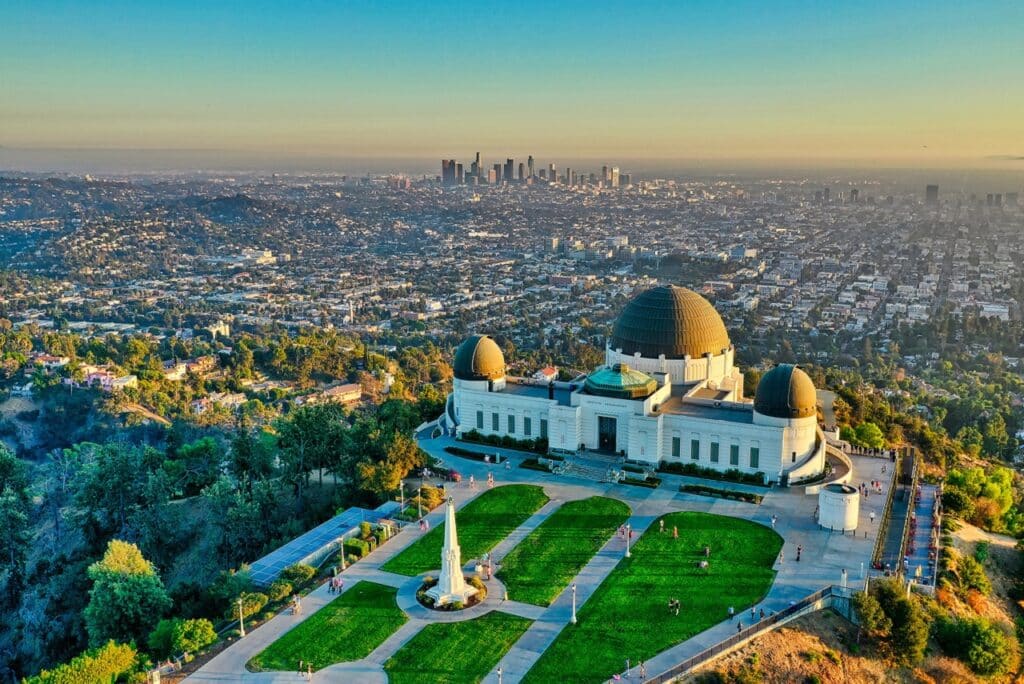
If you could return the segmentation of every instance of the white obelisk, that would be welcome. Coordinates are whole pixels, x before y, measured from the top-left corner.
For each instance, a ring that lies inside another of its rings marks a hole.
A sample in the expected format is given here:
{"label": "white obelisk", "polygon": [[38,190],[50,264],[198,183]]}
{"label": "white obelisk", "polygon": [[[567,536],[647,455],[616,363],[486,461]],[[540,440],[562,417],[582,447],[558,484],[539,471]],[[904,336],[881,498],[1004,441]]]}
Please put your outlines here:
{"label": "white obelisk", "polygon": [[457,601],[463,603],[471,596],[477,593],[477,589],[466,584],[461,563],[461,553],[457,538],[454,503],[450,496],[447,503],[443,546],[441,556],[442,564],[438,584],[427,591],[427,595],[434,599],[436,607]]}

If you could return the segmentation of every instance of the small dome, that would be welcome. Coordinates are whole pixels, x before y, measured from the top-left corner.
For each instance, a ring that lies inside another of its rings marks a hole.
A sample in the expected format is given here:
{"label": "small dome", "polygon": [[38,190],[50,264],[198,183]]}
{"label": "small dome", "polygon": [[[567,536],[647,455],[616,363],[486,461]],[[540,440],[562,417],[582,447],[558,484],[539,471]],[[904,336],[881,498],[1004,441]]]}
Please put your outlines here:
{"label": "small dome", "polygon": [[761,415],[779,418],[804,418],[816,415],[817,407],[816,389],[811,378],[802,370],[793,364],[780,364],[766,373],[760,380],[755,393],[754,410]]}
{"label": "small dome", "polygon": [[593,395],[624,399],[641,399],[647,397],[657,389],[657,383],[655,379],[639,371],[634,370],[625,364],[615,364],[611,367],[599,369],[586,378],[585,387],[586,392]]}
{"label": "small dome", "polygon": [[462,380],[495,380],[505,376],[506,368],[503,353],[495,341],[487,335],[473,335],[468,338],[457,348],[454,359],[453,370],[455,377]]}
{"label": "small dome", "polygon": [[653,288],[641,293],[628,303],[616,322],[610,342],[611,349],[621,349],[624,354],[633,355],[638,351],[643,358],[657,358],[663,354],[669,359],[679,359],[688,356],[697,358],[709,353],[717,355],[732,346],[721,316],[704,297],[687,288],[670,285]]}

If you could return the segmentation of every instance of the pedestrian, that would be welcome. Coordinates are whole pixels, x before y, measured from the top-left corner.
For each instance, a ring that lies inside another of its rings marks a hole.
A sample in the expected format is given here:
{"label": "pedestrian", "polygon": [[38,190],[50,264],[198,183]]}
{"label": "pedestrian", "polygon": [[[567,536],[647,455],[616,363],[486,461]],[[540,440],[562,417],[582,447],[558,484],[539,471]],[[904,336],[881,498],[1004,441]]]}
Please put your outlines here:
{"label": "pedestrian", "polygon": [[678,530],[677,526],[673,526],[673,539],[678,539]]}
{"label": "pedestrian", "polygon": [[751,611],[751,622],[754,622],[756,619],[756,611],[755,607],[752,606]]}
{"label": "pedestrian", "polygon": [[741,633],[743,629],[743,626],[741,620],[737,625],[737,633]]}
{"label": "pedestrian", "polygon": [[642,661],[639,666],[639,672],[641,681],[645,680],[647,674],[645,662]]}
{"label": "pedestrian", "polygon": [[761,608],[760,611],[760,618],[762,621],[765,617],[765,612],[763,608]]}
{"label": "pedestrian", "polygon": [[784,560],[784,550],[780,550],[779,557],[779,563],[781,564]]}
{"label": "pedestrian", "polygon": [[802,546],[798,546],[796,554],[796,561],[799,562],[801,558],[802,550]]}
{"label": "pedestrian", "polygon": [[625,529],[624,525],[620,525],[618,532],[619,536],[624,538],[625,536]]}
{"label": "pedestrian", "polygon": [[659,533],[664,533],[665,529],[665,524],[664,519],[660,519],[659,522]]}
{"label": "pedestrian", "polygon": [[705,545],[704,550],[704,554],[705,558],[710,557],[710,549],[709,545]]}
{"label": "pedestrian", "polygon": [[871,523],[873,524],[875,520],[875,512],[873,511],[871,511],[869,515]]}
{"label": "pedestrian", "polygon": [[771,518],[771,528],[774,530],[776,526],[777,522],[777,516],[773,514]]}
{"label": "pedestrian", "polygon": [[675,602],[675,615],[678,616],[680,612],[680,608],[681,604],[679,600],[675,598],[674,604]]}
{"label": "pedestrian", "polygon": [[307,681],[311,682],[313,677],[313,673],[311,664],[310,664],[308,665],[307,666]]}
{"label": "pedestrian", "polygon": [[343,578],[339,577],[338,580],[338,594],[339,592],[340,594],[343,589],[344,582]]}
{"label": "pedestrian", "polygon": [[302,676],[304,672],[304,662],[301,658],[298,662],[298,669],[297,671],[300,676]]}
{"label": "pedestrian", "polygon": [[730,605],[728,608],[728,614],[730,618],[734,617],[735,614],[734,607]]}

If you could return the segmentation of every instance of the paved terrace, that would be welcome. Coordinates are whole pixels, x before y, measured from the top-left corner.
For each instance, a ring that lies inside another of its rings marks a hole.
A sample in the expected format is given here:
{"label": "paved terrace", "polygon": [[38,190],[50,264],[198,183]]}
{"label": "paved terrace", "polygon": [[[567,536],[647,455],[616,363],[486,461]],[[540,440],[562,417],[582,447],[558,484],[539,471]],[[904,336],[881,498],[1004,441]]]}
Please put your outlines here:
{"label": "paved terrace", "polygon": [[[802,488],[782,489],[753,488],[766,496],[760,505],[679,493],[678,484],[693,478],[663,474],[663,485],[657,489],[605,483],[566,475],[558,476],[516,467],[526,454],[492,447],[479,447],[481,451],[501,453],[510,459],[511,469],[448,455],[443,447],[456,443],[449,437],[421,439],[420,446],[464,475],[463,485],[447,488],[459,508],[487,489],[480,485],[473,491],[465,483],[471,473],[481,483],[490,471],[499,484],[522,483],[542,485],[551,501],[495,547],[495,557],[501,558],[564,502],[599,495],[620,499],[632,507],[631,525],[640,532],[662,514],[677,511],[697,511],[742,518],[770,526],[773,515],[777,517],[776,530],[784,537],[783,561],[776,564],[777,577],[766,598],[754,608],[776,612],[827,585],[840,583],[845,568],[851,587],[863,582],[886,496],[872,496],[862,502],[857,533],[844,535],[819,529],[813,516],[818,497],[805,495]],[[345,570],[346,590],[359,581],[372,581],[399,588],[399,603],[411,619],[364,660],[331,666],[314,674],[314,681],[363,684],[387,681],[382,665],[429,621],[466,618],[422,611],[406,600],[415,580],[381,570],[381,566],[419,538],[418,526],[412,524],[365,559]],[[334,598],[323,585],[306,597],[302,615],[282,613],[224,650],[188,679],[197,682],[304,682],[296,672],[249,673],[244,663]],[[500,610],[528,617],[536,621],[502,659],[503,684],[517,683],[568,623],[572,608],[569,588],[547,608],[500,600],[503,592],[495,585],[485,602],[468,618],[489,610]],[[615,535],[576,576],[578,608],[585,603],[623,555],[625,542]],[[735,622],[727,620],[647,661],[647,672],[652,676],[736,632]],[[888,487],[892,468],[882,473],[888,459],[852,456],[855,469],[853,484],[879,479]],[[443,506],[427,517],[433,527],[443,522]],[[496,668],[484,681],[497,683]],[[795,561],[797,547],[802,546],[802,561]],[[875,511],[876,523],[870,523],[870,512]],[[742,488],[718,482],[717,486]],[[471,567],[475,559],[463,559]]]}

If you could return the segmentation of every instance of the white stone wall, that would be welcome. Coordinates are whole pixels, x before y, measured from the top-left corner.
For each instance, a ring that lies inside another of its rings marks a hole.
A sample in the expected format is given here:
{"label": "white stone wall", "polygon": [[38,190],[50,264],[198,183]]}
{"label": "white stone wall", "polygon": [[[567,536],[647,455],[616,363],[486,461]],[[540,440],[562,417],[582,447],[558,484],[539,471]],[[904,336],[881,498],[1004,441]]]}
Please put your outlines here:
{"label": "white stone wall", "polygon": [[549,440],[549,448],[555,450],[576,451],[582,441],[581,428],[581,409],[577,406],[562,406],[556,405],[549,408],[549,426],[548,430]]}
{"label": "white stone wall", "polygon": [[[541,436],[541,420],[549,420],[549,411],[552,406],[557,405],[557,401],[544,398],[501,392],[488,392],[484,383],[484,389],[466,387],[467,382],[455,386],[455,403],[459,423],[457,434],[476,430],[482,434],[508,435],[517,439],[534,439]],[[514,432],[508,432],[508,419],[509,415],[514,416]],[[483,411],[483,427],[477,427],[477,411]],[[528,416],[531,420],[531,431],[528,436],[525,432],[525,420]],[[492,418],[495,412],[498,416],[498,429],[494,431]]]}
{"label": "white stone wall", "polygon": [[606,348],[606,362],[610,367],[616,363],[624,363],[634,369],[649,373],[669,373],[676,384],[699,382],[708,380],[718,385],[728,379],[735,379],[734,366],[734,350],[731,346],[725,353],[700,357],[686,357],[682,359],[651,358],[643,357],[638,354],[628,355],[614,349]]}

